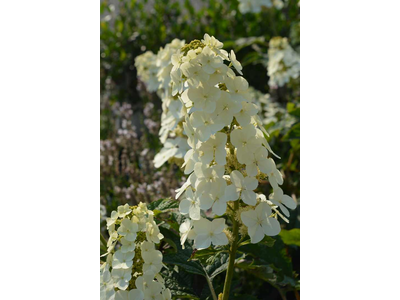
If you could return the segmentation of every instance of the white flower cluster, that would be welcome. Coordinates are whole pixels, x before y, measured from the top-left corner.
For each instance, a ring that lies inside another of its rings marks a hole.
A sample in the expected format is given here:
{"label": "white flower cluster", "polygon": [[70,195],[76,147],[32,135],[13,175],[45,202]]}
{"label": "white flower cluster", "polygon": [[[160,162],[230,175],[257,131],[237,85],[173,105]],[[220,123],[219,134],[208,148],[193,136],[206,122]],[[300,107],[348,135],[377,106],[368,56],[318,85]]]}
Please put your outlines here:
{"label": "white flower cluster", "polygon": [[175,38],[171,43],[160,49],[156,55],[149,51],[139,56],[135,60],[135,65],[138,70],[138,75],[145,83],[149,92],[157,91],[158,95],[162,101],[162,107],[161,126],[159,134],[163,147],[154,159],[154,164],[156,168],[162,166],[165,162],[174,157],[182,160],[189,147],[186,141],[187,137],[183,133],[182,122],[184,118],[184,113],[183,106],[176,96],[172,96],[171,78],[170,73],[173,66],[171,60],[172,55],[178,52],[184,46],[185,42]]}
{"label": "white flower cluster", "polygon": [[[184,193],[184,198],[180,204],[180,212],[189,217],[180,227],[182,247],[187,239],[194,239],[194,248],[201,249],[214,245],[228,245],[225,218],[220,218],[210,221],[202,216],[201,211],[210,212],[218,216],[224,215],[227,211],[230,201],[241,201],[239,214],[242,222],[247,227],[252,243],[258,243],[265,235],[277,235],[280,231],[280,225],[276,215],[281,215],[277,209],[279,207],[285,215],[289,214],[286,207],[293,209],[297,206],[293,199],[284,194],[280,186],[284,181],[271,156],[272,151],[264,135],[267,134],[258,115],[258,108],[251,100],[248,82],[241,76],[237,76],[230,67],[234,67],[238,73],[242,75],[242,67],[232,50],[229,55],[223,48],[223,43],[205,33],[203,41],[195,40],[183,47],[180,52],[172,56],[173,68],[171,72],[173,96],[178,96],[185,108],[185,119],[183,126],[190,149],[184,156],[184,173],[190,175],[187,181],[177,192],[177,198]],[[258,185],[258,179],[267,177],[274,190],[268,201],[264,195],[257,196],[254,191]],[[223,63],[228,60],[229,66]]]}
{"label": "white flower cluster", "polygon": [[285,3],[281,0],[239,0],[239,9],[241,13],[246,13],[250,12],[254,13],[258,13],[261,11],[262,7],[269,8],[273,7],[273,6],[278,9],[279,9],[283,8],[284,4]]}
{"label": "white flower cluster", "polygon": [[154,215],[152,211],[147,209],[145,204],[141,203],[137,206],[130,207],[127,203],[123,206],[119,206],[117,211],[113,211],[110,218],[107,218],[107,227],[110,237],[107,244],[108,249],[107,262],[102,265],[100,269],[100,287],[101,299],[108,300],[150,300],[154,299],[163,300],[171,300],[171,293],[169,289],[165,288],[164,281],[159,273],[163,267],[162,260],[163,257],[161,252],[155,249],[155,244],[159,243],[163,236],[154,220]]}
{"label": "white flower cluster", "polygon": [[249,91],[251,95],[252,99],[254,99],[254,103],[259,107],[260,115],[262,117],[262,121],[264,125],[268,125],[272,122],[278,122],[278,115],[285,116],[285,124],[290,127],[295,121],[294,117],[292,117],[288,114],[286,109],[278,102],[274,101],[268,93],[265,94],[257,90],[252,87],[249,87]]}
{"label": "white flower cluster", "polygon": [[157,76],[158,70],[156,63],[156,55],[152,51],[148,51],[140,55],[135,58],[135,66],[137,70],[137,74],[140,79],[145,83],[146,87],[149,92],[154,92],[158,90],[159,84]]}
{"label": "white flower cluster", "polygon": [[280,87],[284,85],[289,82],[291,78],[295,79],[299,77],[300,73],[300,57],[298,53],[289,45],[287,38],[275,37],[270,40],[269,44],[268,57],[268,74],[270,77],[269,83],[270,87],[276,88],[278,86]]}

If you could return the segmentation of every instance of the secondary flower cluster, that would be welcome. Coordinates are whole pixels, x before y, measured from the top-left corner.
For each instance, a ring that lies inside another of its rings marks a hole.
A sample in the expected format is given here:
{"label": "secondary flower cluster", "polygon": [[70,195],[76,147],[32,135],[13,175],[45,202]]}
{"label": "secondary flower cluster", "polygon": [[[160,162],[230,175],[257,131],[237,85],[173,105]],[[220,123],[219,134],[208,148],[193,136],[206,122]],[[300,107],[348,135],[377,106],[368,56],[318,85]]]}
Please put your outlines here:
{"label": "secondary flower cluster", "polygon": [[[202,212],[220,216],[226,213],[233,215],[238,221],[243,223],[253,243],[257,243],[266,235],[277,235],[280,231],[280,225],[276,215],[282,216],[277,209],[279,207],[285,215],[289,214],[286,207],[293,209],[296,205],[293,199],[284,194],[280,186],[284,181],[270,154],[274,154],[265,138],[266,132],[258,115],[258,108],[252,101],[248,83],[242,76],[237,76],[231,67],[242,75],[242,68],[233,51],[229,53],[222,48],[224,44],[205,33],[203,41],[195,40],[183,47],[180,52],[172,56],[173,67],[171,72],[172,84],[172,95],[177,96],[184,106],[185,110],[184,132],[188,138],[187,142],[191,148],[184,156],[184,173],[190,175],[187,181],[177,192],[177,198],[184,193],[184,198],[180,204],[180,212],[189,217],[180,227],[182,247],[187,239],[194,239],[194,246],[198,249],[206,248],[212,245],[227,245],[230,234],[226,229],[225,218],[220,218],[209,221]],[[264,195],[257,195],[254,191],[258,186],[259,179],[268,179],[273,189],[268,201]],[[231,205],[235,201],[240,201],[239,210],[234,211]],[[226,60],[230,65],[223,64]]]}
{"label": "secondary flower cluster", "polygon": [[170,290],[165,288],[163,279],[159,273],[163,267],[162,260],[163,257],[161,252],[155,249],[155,244],[159,243],[163,236],[153,218],[154,216],[152,211],[147,209],[145,204],[141,203],[137,206],[130,206],[126,204],[123,206],[119,206],[117,211],[113,211],[110,218],[107,218],[107,227],[110,237],[107,244],[108,249],[107,262],[102,265],[100,269],[100,285],[101,299],[108,300],[146,300],[155,299],[164,300],[171,299],[171,294]]}
{"label": "secondary flower cluster", "polygon": [[288,127],[292,126],[295,121],[295,118],[287,113],[287,110],[278,102],[273,99],[269,93],[265,94],[249,86],[249,91],[254,102],[259,108],[261,115],[263,124],[266,125],[270,124],[272,122],[276,123],[279,120],[284,120],[282,126]]}
{"label": "secondary flower cluster", "polygon": [[287,38],[275,37],[270,40],[269,44],[268,57],[269,58],[268,65],[268,75],[270,76],[269,85],[272,87],[282,86],[289,82],[291,78],[295,79],[299,77],[300,73],[300,57],[298,53],[289,45]]}
{"label": "secondary flower cluster", "polygon": [[261,11],[262,7],[268,8],[275,7],[278,9],[280,9],[284,6],[284,2],[281,0],[239,0],[239,9],[241,13],[249,13],[247,12],[257,13]]}
{"label": "secondary flower cluster", "polygon": [[186,141],[187,137],[183,135],[182,121],[184,117],[184,112],[182,104],[177,97],[172,96],[171,78],[170,73],[173,66],[171,60],[172,55],[178,52],[184,45],[184,41],[175,38],[171,43],[160,49],[156,55],[149,51],[139,56],[135,60],[135,65],[138,71],[138,75],[145,84],[150,92],[156,91],[162,102],[162,106],[161,127],[159,132],[160,140],[163,144],[163,147],[154,159],[154,166],[157,168],[161,166],[167,161],[172,158],[182,160],[189,147]]}
{"label": "secondary flower cluster", "polygon": [[135,58],[135,66],[137,70],[137,74],[140,79],[145,83],[146,87],[149,92],[154,92],[158,90],[159,84],[157,76],[158,70],[156,63],[156,55],[152,51],[148,51],[141,55],[140,55]]}

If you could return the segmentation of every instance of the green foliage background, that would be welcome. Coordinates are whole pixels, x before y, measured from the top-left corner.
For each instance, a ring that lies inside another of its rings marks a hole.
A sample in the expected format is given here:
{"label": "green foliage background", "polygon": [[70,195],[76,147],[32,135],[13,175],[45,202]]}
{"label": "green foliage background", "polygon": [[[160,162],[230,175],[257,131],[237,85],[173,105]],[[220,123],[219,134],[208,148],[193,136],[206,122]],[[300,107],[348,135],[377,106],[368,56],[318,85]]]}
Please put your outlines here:
{"label": "green foliage background", "polygon": [[[203,38],[204,33],[209,33],[224,43],[224,49],[234,49],[244,68],[243,72],[250,85],[262,93],[269,93],[272,99],[286,108],[285,113],[277,116],[277,120],[266,125],[270,138],[271,147],[282,159],[275,161],[285,178],[283,190],[300,202],[300,94],[299,80],[293,80],[283,87],[273,90],[269,88],[266,66],[268,58],[268,41],[275,36],[288,37],[290,44],[296,51],[300,52],[300,9],[297,0],[288,0],[281,10],[274,8],[264,9],[259,13],[240,14],[237,1],[222,0],[180,1],[155,0],[151,1],[122,0],[118,1],[102,1],[100,6],[101,20],[100,50],[101,86],[101,140],[115,140],[119,117],[113,113],[112,108],[117,102],[130,104],[133,111],[133,121],[140,130],[141,143],[155,153],[161,148],[157,135],[149,132],[143,124],[142,110],[147,102],[154,102],[153,119],[161,118],[161,102],[156,95],[147,93],[140,85],[134,65],[134,57],[148,50],[157,53],[158,49],[176,38],[190,40]],[[299,299],[300,279],[299,255],[300,251],[300,206],[290,214],[290,224],[283,224],[283,230],[278,237],[264,239],[262,243],[252,245],[245,240],[239,248],[231,299]],[[167,199],[148,204],[158,212],[157,219],[167,221],[161,225],[165,239],[160,246],[169,269],[163,270],[168,286],[176,299],[211,299],[207,281],[212,281],[217,293],[222,292],[227,256],[224,248],[213,250],[205,249],[192,254],[193,250],[187,242],[185,251],[180,248],[178,230],[180,215],[175,212],[178,202]],[[106,172],[101,168],[101,202],[109,213],[119,205],[127,202],[134,205],[134,201],[119,196],[115,189],[116,182],[121,187],[136,186],[131,174],[111,171]],[[164,167],[175,180],[169,181],[171,188],[178,188],[177,182],[184,174],[173,164]],[[140,180],[151,181],[153,175],[136,160],[133,167],[143,174]],[[268,195],[271,187],[267,183],[260,185],[259,191]],[[129,148],[118,144],[117,157]],[[163,198],[170,197],[167,187]],[[104,233],[104,220],[101,224]],[[286,121],[290,115],[291,123]]]}

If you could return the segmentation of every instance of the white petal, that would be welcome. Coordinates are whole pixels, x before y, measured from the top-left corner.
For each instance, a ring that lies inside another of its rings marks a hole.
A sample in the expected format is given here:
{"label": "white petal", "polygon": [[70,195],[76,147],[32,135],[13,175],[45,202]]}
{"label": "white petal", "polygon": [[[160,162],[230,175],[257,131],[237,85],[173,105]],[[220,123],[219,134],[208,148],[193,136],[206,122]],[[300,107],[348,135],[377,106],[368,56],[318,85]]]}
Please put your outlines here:
{"label": "white petal", "polygon": [[220,165],[225,165],[226,163],[226,157],[227,153],[225,147],[221,148],[223,149],[219,148],[215,151],[215,161]]}
{"label": "white petal", "polygon": [[244,180],[244,178],[242,174],[239,171],[235,170],[233,171],[232,171],[230,175],[231,181],[235,186],[237,188],[241,188],[243,186],[242,184]]}
{"label": "white petal", "polygon": [[211,195],[206,192],[199,197],[199,200],[200,208],[204,210],[207,210],[211,208],[214,202],[214,201],[211,197]]}
{"label": "white petal", "polygon": [[211,224],[212,231],[216,234],[222,232],[225,227],[226,227],[225,223],[225,219],[221,218],[217,218],[219,219],[214,219]]}
{"label": "white petal", "polygon": [[296,207],[296,202],[289,196],[288,195],[284,195],[281,202],[286,206],[291,209],[295,209]]}
{"label": "white petal", "polygon": [[231,132],[230,136],[231,142],[235,147],[239,147],[241,144],[242,134],[242,130],[240,129],[235,129]]}
{"label": "white petal", "polygon": [[246,171],[248,176],[256,176],[258,173],[257,165],[253,163],[250,163],[246,164]]}
{"label": "white petal", "polygon": [[284,215],[287,217],[290,217],[290,213],[289,211],[285,206],[280,203],[279,202],[279,207]]}
{"label": "white petal", "polygon": [[256,226],[257,222],[257,220],[256,215],[254,210],[250,210],[241,213],[241,219],[244,224],[248,227],[250,228]]}
{"label": "white petal", "polygon": [[242,199],[244,203],[249,204],[247,205],[252,205],[252,206],[256,205],[257,202],[256,197],[257,197],[255,192],[253,191],[243,190],[241,196]]}
{"label": "white petal", "polygon": [[143,292],[137,289],[134,289],[129,291],[129,300],[142,300],[144,299],[144,295]]}
{"label": "white petal", "polygon": [[227,237],[225,233],[224,232],[220,232],[222,233],[216,234],[210,239],[215,246],[220,245],[227,245],[229,242]]}
{"label": "white petal", "polygon": [[200,218],[200,208],[198,203],[194,204],[193,204],[190,206],[189,213],[190,218],[194,220],[199,220]]}
{"label": "white petal", "polygon": [[262,227],[258,225],[255,226],[250,228],[249,228],[248,232],[251,239],[251,243],[257,243],[263,239],[265,234],[264,233]]}
{"label": "white petal", "polygon": [[268,160],[264,159],[262,159],[258,161],[258,166],[261,172],[265,174],[267,174],[269,169],[268,164]]}
{"label": "white petal", "polygon": [[247,190],[255,190],[257,188],[258,184],[258,180],[254,177],[253,177],[248,176],[244,178],[244,184]]}
{"label": "white petal", "polygon": [[120,290],[115,293],[115,300],[129,300],[128,291]]}
{"label": "white petal", "polygon": [[272,212],[272,211],[269,205],[265,202],[262,202],[258,204],[255,210],[256,212],[257,217],[260,219],[264,219],[270,216]]}
{"label": "white petal", "polygon": [[212,210],[216,215],[220,216],[224,214],[226,212],[227,206],[226,202],[222,200],[219,200],[215,202],[212,208]]}
{"label": "white petal", "polygon": [[213,159],[213,151],[208,149],[200,148],[201,151],[203,151],[203,155],[200,157],[200,161],[204,164],[209,164]]}
{"label": "white petal", "polygon": [[280,227],[280,223],[274,218],[267,218],[262,224],[262,228],[264,233],[269,236],[273,236],[278,235],[281,229]]}
{"label": "white petal", "polygon": [[204,218],[199,219],[201,220],[194,221],[194,231],[199,235],[204,235],[209,233],[209,228],[211,224],[211,222]]}
{"label": "white petal", "polygon": [[179,211],[183,214],[188,214],[189,212],[190,207],[191,205],[191,201],[186,199],[182,200],[181,201],[179,207]]}
{"label": "white petal", "polygon": [[227,186],[225,190],[225,194],[224,196],[227,202],[228,201],[234,201],[238,199],[239,195],[236,190],[236,188],[234,184]]}
{"label": "white petal", "polygon": [[211,244],[211,240],[208,235],[204,234],[200,235],[197,235],[195,239],[195,247],[198,249],[203,249],[208,248]]}
{"label": "white petal", "polygon": [[238,163],[244,164],[246,163],[248,156],[249,153],[248,152],[246,148],[244,147],[239,147],[241,148],[237,148],[236,155],[237,153],[237,160],[240,162]]}

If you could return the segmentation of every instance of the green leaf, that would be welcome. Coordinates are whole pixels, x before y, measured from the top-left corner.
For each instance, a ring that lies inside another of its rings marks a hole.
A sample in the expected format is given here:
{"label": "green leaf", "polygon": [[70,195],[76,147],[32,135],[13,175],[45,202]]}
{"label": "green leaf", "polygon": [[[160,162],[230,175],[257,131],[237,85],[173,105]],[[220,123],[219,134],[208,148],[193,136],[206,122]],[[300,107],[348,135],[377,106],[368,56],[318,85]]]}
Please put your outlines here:
{"label": "green leaf", "polygon": [[173,265],[177,265],[181,267],[187,272],[204,276],[206,276],[206,275],[202,267],[199,262],[195,261],[187,261],[190,257],[191,253],[187,254],[189,253],[185,251],[178,251],[177,253],[164,255],[163,260],[164,263]]}
{"label": "green leaf", "polygon": [[160,227],[160,231],[164,236],[164,238],[169,239],[177,245],[177,253],[170,253],[164,254],[163,259],[164,263],[173,265],[177,265],[183,268],[187,272],[204,276],[206,276],[205,272],[201,264],[197,261],[189,261],[190,258],[193,252],[193,249],[188,242],[185,243],[185,249],[182,249],[180,243],[180,238],[173,232],[163,227]]}
{"label": "green leaf", "polygon": [[184,221],[184,218],[182,214],[174,212],[172,212],[170,217],[167,221],[167,222],[171,227],[172,228],[177,232],[179,232],[179,228],[180,224]]}
{"label": "green leaf", "polygon": [[293,271],[290,257],[287,254],[285,246],[280,237],[278,236],[273,247],[269,247],[266,245],[261,243],[255,244],[250,244],[242,246],[240,250],[252,256],[263,265],[266,264],[266,265],[270,264],[276,270],[282,273],[282,279],[283,275],[292,276]]}
{"label": "green leaf", "polygon": [[293,245],[300,246],[300,229],[298,228],[293,228],[295,229],[287,230],[282,229],[279,235],[281,236],[283,242],[287,245]]}
{"label": "green leaf", "polygon": [[[211,280],[217,276],[218,275],[226,271],[229,263],[229,254],[227,253],[219,252],[214,256],[210,257],[210,259],[205,269]],[[235,264],[245,257],[245,253],[235,259]]]}
{"label": "green leaf", "polygon": [[179,266],[174,268],[178,270],[170,269],[164,269],[162,273],[163,277],[165,281],[165,286],[170,289],[172,296],[177,297],[180,299],[199,299],[195,294],[193,288],[193,275],[188,273],[183,270],[179,270]]}
{"label": "green leaf", "polygon": [[208,248],[206,249],[198,250],[193,257],[194,259],[198,259],[202,260],[204,258],[209,258],[209,257],[217,255],[217,253],[221,252],[223,250],[219,249],[212,248]]}
{"label": "green leaf", "polygon": [[[251,267],[245,268],[244,269],[248,271],[248,272],[265,281],[277,280],[276,279],[276,274],[274,274],[274,269],[272,268],[268,265],[252,265]],[[243,268],[243,266],[244,265],[238,265],[239,268]]]}
{"label": "green leaf", "polygon": [[283,138],[283,140],[289,140],[296,139],[300,139],[300,123],[295,123],[292,128],[287,132]]}
{"label": "green leaf", "polygon": [[175,242],[168,238],[165,238],[164,236],[163,241],[168,243],[175,251],[176,252],[178,252],[177,246]]}
{"label": "green leaf", "polygon": [[207,272],[209,275],[210,279],[212,279],[219,274],[223,272],[227,269],[229,261],[229,254],[227,253],[218,253],[217,255],[213,256],[211,261],[210,262],[205,268]]}
{"label": "green leaf", "polygon": [[294,103],[293,102],[289,102],[287,105],[287,109],[288,113],[294,116],[299,117],[300,117],[300,107],[298,106]]}
{"label": "green leaf", "polygon": [[[269,236],[266,236],[258,243],[262,244],[267,245],[265,246],[272,247],[274,245],[275,241],[275,239]],[[239,247],[246,245],[251,244],[251,239],[248,239],[239,244]]]}
{"label": "green leaf", "polygon": [[170,209],[174,209],[179,207],[179,201],[171,199],[172,198],[166,198],[164,199],[160,199],[149,204],[148,205],[148,209],[155,211],[156,210],[160,212],[163,212]]}

